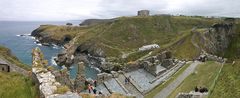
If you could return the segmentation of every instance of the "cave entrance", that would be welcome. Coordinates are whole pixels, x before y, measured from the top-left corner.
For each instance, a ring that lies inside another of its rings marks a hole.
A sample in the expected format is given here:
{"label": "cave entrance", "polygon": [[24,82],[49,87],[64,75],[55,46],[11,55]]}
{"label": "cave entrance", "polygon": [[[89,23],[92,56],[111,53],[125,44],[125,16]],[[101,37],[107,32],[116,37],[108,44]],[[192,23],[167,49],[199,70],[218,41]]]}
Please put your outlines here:
{"label": "cave entrance", "polygon": [[70,35],[65,35],[64,38],[64,42],[68,42],[73,39],[72,38]]}

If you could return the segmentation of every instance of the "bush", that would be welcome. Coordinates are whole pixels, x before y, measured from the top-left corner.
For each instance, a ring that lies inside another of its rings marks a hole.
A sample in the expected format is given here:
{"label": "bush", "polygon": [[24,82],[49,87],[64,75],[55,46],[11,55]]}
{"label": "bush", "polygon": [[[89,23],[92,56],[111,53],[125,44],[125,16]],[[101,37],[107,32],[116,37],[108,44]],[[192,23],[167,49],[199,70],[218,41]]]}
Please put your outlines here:
{"label": "bush", "polygon": [[57,90],[53,93],[58,94],[63,94],[71,90],[66,86],[64,85],[65,86],[61,86],[57,87]]}

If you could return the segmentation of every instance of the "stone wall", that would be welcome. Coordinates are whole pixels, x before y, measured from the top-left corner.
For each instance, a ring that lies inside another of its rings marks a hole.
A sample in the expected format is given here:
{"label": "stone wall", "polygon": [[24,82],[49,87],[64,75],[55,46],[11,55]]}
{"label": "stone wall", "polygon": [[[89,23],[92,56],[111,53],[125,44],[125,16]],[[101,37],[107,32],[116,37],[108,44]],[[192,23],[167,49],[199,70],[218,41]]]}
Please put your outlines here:
{"label": "stone wall", "polygon": [[78,93],[74,93],[70,91],[66,91],[65,93],[61,94],[57,94],[56,92],[58,88],[62,86],[59,82],[57,82],[54,75],[48,69],[44,67],[43,60],[44,59],[40,56],[41,54],[41,52],[39,48],[35,48],[37,49],[34,49],[32,55],[33,55],[32,70],[32,75],[33,79],[38,85],[39,90],[40,94],[40,98],[67,98],[71,97],[72,98],[80,98],[82,97],[77,94]]}
{"label": "stone wall", "polygon": [[170,52],[169,51],[165,51],[155,56],[152,56],[145,59],[141,61],[140,62],[140,66],[141,66],[147,71],[155,76],[156,76],[162,73],[162,72],[157,71],[160,70],[162,69],[158,69],[160,65],[161,66],[167,69],[169,69],[172,67],[173,67],[174,63],[174,60],[170,58],[172,57],[172,56]]}

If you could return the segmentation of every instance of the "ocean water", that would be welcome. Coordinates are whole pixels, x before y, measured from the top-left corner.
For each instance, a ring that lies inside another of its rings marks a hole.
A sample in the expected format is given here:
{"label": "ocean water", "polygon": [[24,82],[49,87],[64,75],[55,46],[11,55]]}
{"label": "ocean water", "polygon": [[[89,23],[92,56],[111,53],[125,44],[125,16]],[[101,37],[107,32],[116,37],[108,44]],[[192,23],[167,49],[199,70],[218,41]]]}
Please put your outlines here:
{"label": "ocean water", "polygon": [[[44,54],[46,60],[47,59],[48,60],[50,65],[53,66],[57,67],[57,66],[53,59],[56,57],[57,53],[61,52],[62,48],[60,47],[55,46],[55,47],[42,46],[38,44],[38,46],[35,42],[35,39],[32,37],[27,35],[32,34],[31,33],[32,31],[40,26],[40,25],[45,24],[64,25],[68,22],[70,22],[74,24],[74,25],[78,25],[81,21],[43,21],[45,22],[29,21],[26,22],[22,21],[0,21],[0,45],[2,45],[10,49],[11,49],[12,53],[17,56],[20,60],[22,62],[30,66],[31,66],[32,59],[31,56],[31,52],[33,48],[38,47],[41,49]],[[96,74],[99,72],[89,66],[85,69],[86,77],[94,79],[96,78]],[[70,74],[71,78],[75,78],[76,76],[76,69],[77,71],[76,65],[75,65],[71,67]],[[19,35],[25,35],[27,36],[17,36]]]}

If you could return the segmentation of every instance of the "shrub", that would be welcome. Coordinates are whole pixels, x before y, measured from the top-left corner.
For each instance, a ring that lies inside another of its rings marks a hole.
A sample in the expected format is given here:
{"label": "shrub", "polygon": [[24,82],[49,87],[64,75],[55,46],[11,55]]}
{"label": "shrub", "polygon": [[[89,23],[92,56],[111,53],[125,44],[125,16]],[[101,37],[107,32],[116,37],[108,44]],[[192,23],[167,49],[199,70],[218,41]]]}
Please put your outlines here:
{"label": "shrub", "polygon": [[64,85],[65,86],[61,86],[57,87],[57,90],[53,93],[58,94],[63,94],[71,90],[66,86]]}

